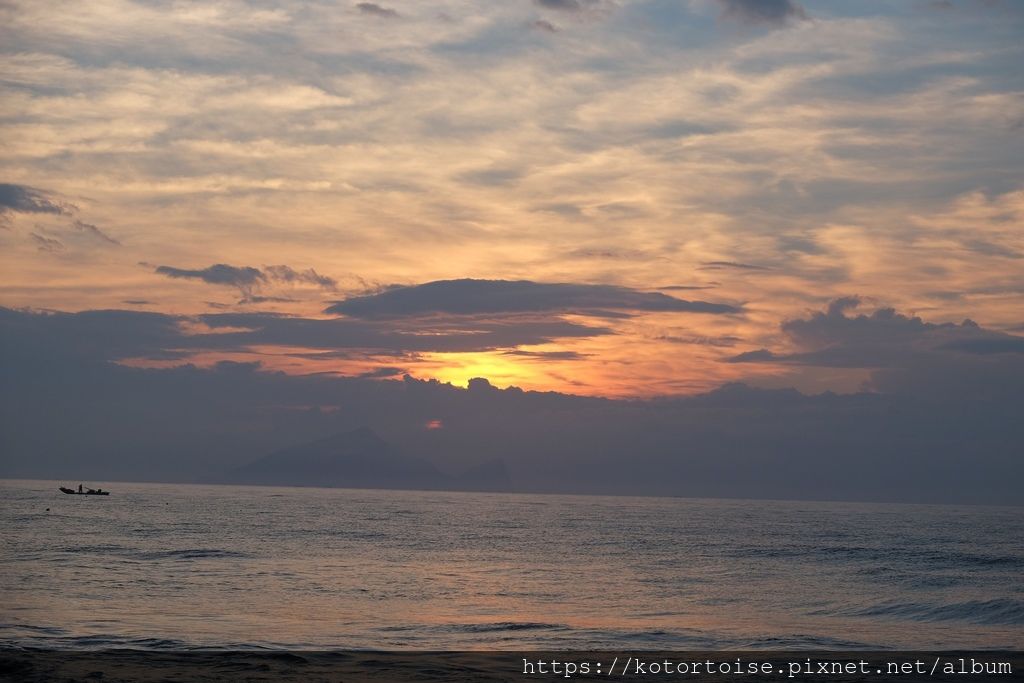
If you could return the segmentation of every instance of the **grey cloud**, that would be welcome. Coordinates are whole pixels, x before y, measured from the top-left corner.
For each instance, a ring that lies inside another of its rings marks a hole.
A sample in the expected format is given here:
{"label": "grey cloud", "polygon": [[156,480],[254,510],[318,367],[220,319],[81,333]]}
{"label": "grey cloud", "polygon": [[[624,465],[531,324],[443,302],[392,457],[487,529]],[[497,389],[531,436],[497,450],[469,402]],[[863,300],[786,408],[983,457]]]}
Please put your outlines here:
{"label": "grey cloud", "polygon": [[0,211],[12,211],[26,213],[44,213],[65,215],[70,213],[72,206],[55,200],[47,193],[41,190],[31,187],[13,184],[0,183]]}
{"label": "grey cloud", "polygon": [[738,337],[728,335],[716,336],[686,336],[664,335],[657,337],[657,339],[677,344],[694,345],[717,347],[731,347],[743,340]]}
{"label": "grey cloud", "polygon": [[271,281],[293,284],[311,284],[327,290],[337,289],[337,281],[333,278],[320,274],[314,269],[298,270],[286,265],[276,265],[266,266],[262,269],[249,266],[234,266],[226,264],[215,264],[209,267],[198,269],[186,269],[163,265],[155,267],[154,272],[173,278],[182,279],[196,279],[210,284],[233,286],[241,292],[243,298],[240,303],[282,302],[294,300],[289,297],[257,295],[257,290]]}
{"label": "grey cloud", "polygon": [[565,257],[581,259],[610,259],[614,260],[621,259],[648,259],[652,256],[644,251],[633,249],[627,249],[615,247],[593,248],[586,247],[572,250],[564,254]]}
{"label": "grey cloud", "polygon": [[384,7],[375,3],[369,2],[361,2],[356,5],[357,9],[364,14],[385,18],[397,18],[399,15],[396,10]]}
{"label": "grey cloud", "polygon": [[532,211],[555,213],[567,218],[581,218],[583,214],[582,208],[575,204],[560,202],[556,202],[534,206]]}
{"label": "grey cloud", "polygon": [[[424,320],[414,324],[407,320],[364,321],[345,319],[313,319],[265,313],[210,313],[193,318],[138,311],[87,311],[79,313],[24,314],[0,308],[0,322],[23,329],[22,338],[29,338],[42,349],[67,347],[62,353],[99,361],[115,361],[131,358],[184,358],[201,351],[244,352],[255,346],[274,346],[321,351],[325,353],[295,353],[302,358],[327,360],[344,357],[353,349],[388,355],[427,352],[475,352],[512,349],[521,345],[541,345],[561,339],[591,337],[612,334],[611,329],[555,319],[533,318],[509,318],[491,320],[475,317]],[[217,333],[185,333],[181,325],[198,320]],[[59,341],[80,339],[81,343],[71,344]]]}
{"label": "grey cloud", "polygon": [[722,17],[731,20],[750,25],[764,25],[781,26],[792,20],[801,20],[807,18],[807,14],[801,5],[793,0],[719,0],[722,10]]}
{"label": "grey cloud", "polygon": [[559,33],[559,28],[547,20],[539,19],[532,22],[530,26],[534,29],[550,33]]}
{"label": "grey cloud", "polygon": [[579,12],[584,10],[586,5],[594,4],[591,2],[581,2],[581,0],[534,0],[535,4],[543,8],[569,12]]}
{"label": "grey cloud", "polygon": [[821,254],[825,250],[812,238],[796,235],[784,235],[777,238],[779,248],[784,251],[792,251],[809,254]]}
{"label": "grey cloud", "polygon": [[210,284],[235,286],[244,292],[251,292],[253,288],[261,282],[265,281],[266,277],[259,269],[247,266],[239,267],[223,264],[216,264],[202,269],[185,269],[163,265],[157,266],[154,272],[176,279],[197,279]]}
{"label": "grey cloud", "polygon": [[901,314],[890,308],[879,309],[870,314],[846,315],[860,303],[856,296],[833,301],[826,311],[813,314],[808,318],[784,322],[781,328],[797,351],[781,354],[767,349],[744,352],[727,360],[734,363],[773,363],[803,366],[872,370],[869,387],[892,393],[909,392],[922,395],[953,394],[963,397],[1005,395],[1024,385],[1024,338],[984,328],[969,319],[959,323],[928,323],[919,318]]}
{"label": "grey cloud", "polygon": [[39,251],[50,252],[57,252],[65,250],[65,246],[60,240],[44,236],[34,232],[29,234],[36,244]]}
{"label": "grey cloud", "polygon": [[997,337],[957,340],[946,344],[941,348],[969,353],[980,354],[1024,353],[1024,338],[1011,336],[999,336]]}
{"label": "grey cloud", "polygon": [[761,271],[770,270],[769,267],[732,261],[708,261],[700,263],[703,270],[715,270],[732,269],[754,271]]}
{"label": "grey cloud", "polygon": [[[765,390],[734,384],[700,396],[624,401],[497,388],[480,378],[468,389],[407,377],[396,379],[401,360],[357,379],[325,374],[297,376],[268,371],[254,363],[221,363],[207,370],[185,365],[168,369],[126,367],[103,360],[188,341],[174,316],[117,311],[45,314],[0,309],[0,352],[6,360],[0,390],[1,475],[30,477],[85,476],[108,479],[217,480],[224,472],[278,449],[358,427],[369,427],[396,446],[453,472],[478,462],[481,453],[506,461],[515,490],[527,491],[749,497],[807,498],[936,502],[1021,503],[1019,445],[1024,437],[1019,408],[1023,383],[1007,382],[1008,395],[992,399],[947,391],[920,395],[873,393],[807,396],[792,390]],[[212,321],[226,326],[295,325],[287,316],[229,315]],[[429,420],[442,420],[446,428],[424,441],[421,427]],[[345,325],[316,332],[337,339]],[[75,414],[54,428],[53,414]]]}
{"label": "grey cloud", "polygon": [[363,373],[358,376],[361,379],[378,379],[399,377],[407,373],[404,369],[397,367],[380,367],[373,370]]}
{"label": "grey cloud", "polygon": [[726,304],[682,300],[659,293],[643,292],[619,286],[517,281],[460,279],[435,282],[389,290],[375,295],[354,297],[334,304],[326,311],[359,318],[418,316],[433,314],[451,314],[456,315],[591,311],[599,310],[722,313],[737,313],[740,308]]}
{"label": "grey cloud", "polygon": [[610,3],[606,0],[534,0],[534,4],[539,7],[545,9],[568,13],[572,14],[576,14],[607,9]]}
{"label": "grey cloud", "polygon": [[281,281],[291,283],[303,283],[315,285],[327,289],[336,289],[338,284],[336,279],[317,273],[312,267],[303,271],[298,271],[286,265],[273,265],[264,267],[264,273],[270,278]]}
{"label": "grey cloud", "polygon": [[613,332],[607,328],[580,324],[554,318],[510,317],[491,319],[483,317],[433,318],[413,323],[406,319],[396,320],[309,319],[268,314],[239,314],[205,314],[200,319],[212,328],[244,328],[248,331],[192,336],[182,342],[194,348],[213,349],[241,349],[257,345],[274,345],[323,349],[356,348],[410,352],[475,352],[549,343],[558,339],[607,335]]}
{"label": "grey cloud", "polygon": [[261,303],[274,302],[278,303],[293,302],[296,300],[295,299],[287,297],[253,295],[246,295],[238,303]]}
{"label": "grey cloud", "polygon": [[964,242],[964,246],[972,252],[989,256],[995,256],[1013,259],[1020,259],[1024,257],[1020,252],[1005,246],[981,239],[972,239]]}
{"label": "grey cloud", "polygon": [[963,340],[1002,338],[1001,333],[982,330],[974,322],[936,324],[924,322],[921,318],[902,315],[890,308],[879,309],[868,315],[847,316],[847,312],[857,308],[861,303],[858,297],[851,296],[833,300],[825,311],[812,314],[809,318],[789,320],[782,324],[781,329],[794,345],[802,350],[793,353],[781,354],[764,349],[742,353],[730,358],[730,362],[773,362],[830,367],[863,368],[893,367],[907,363],[913,356]]}
{"label": "grey cloud", "polygon": [[503,355],[528,358],[551,360],[580,360],[588,357],[591,355],[572,351],[532,351],[516,349],[504,352]]}
{"label": "grey cloud", "polygon": [[[488,186],[499,186],[509,184],[521,178],[524,174],[522,170],[518,168],[508,167],[504,168],[500,167],[495,167],[470,171],[463,173],[458,176],[459,180],[473,184]],[[554,27],[550,27],[552,31],[558,31]]]}
{"label": "grey cloud", "polygon": [[121,246],[121,243],[116,239],[108,235],[95,225],[83,222],[79,220],[75,220],[74,225],[76,229],[94,238],[112,245]]}

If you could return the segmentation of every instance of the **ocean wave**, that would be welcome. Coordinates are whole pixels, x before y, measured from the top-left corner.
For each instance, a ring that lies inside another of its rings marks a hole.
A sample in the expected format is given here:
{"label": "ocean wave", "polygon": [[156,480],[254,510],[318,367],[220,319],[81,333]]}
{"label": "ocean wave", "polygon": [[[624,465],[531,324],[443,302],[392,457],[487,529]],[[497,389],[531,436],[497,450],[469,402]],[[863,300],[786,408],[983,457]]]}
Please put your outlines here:
{"label": "ocean wave", "polygon": [[488,633],[510,631],[508,632],[534,630],[567,630],[569,627],[563,624],[558,624],[539,622],[507,622],[473,623],[475,624],[454,624],[449,626],[448,629],[455,632],[472,633]]}
{"label": "ocean wave", "polygon": [[[992,599],[988,600],[975,600],[937,605],[933,604],[908,602],[887,602],[860,608],[841,610],[840,614],[845,616],[894,618],[912,621],[929,622],[959,621],[982,625],[1024,625],[1024,601],[1013,599]],[[816,615],[825,614],[825,611],[816,611]]]}
{"label": "ocean wave", "polygon": [[131,553],[130,558],[146,560],[186,560],[232,558],[248,558],[252,556],[242,552],[219,549],[181,549],[179,550],[153,551]]}
{"label": "ocean wave", "polygon": [[865,650],[886,649],[880,645],[823,636],[817,636],[801,634],[788,634],[776,636],[765,636],[743,642],[730,644],[734,649],[773,650],[791,649],[796,650]]}

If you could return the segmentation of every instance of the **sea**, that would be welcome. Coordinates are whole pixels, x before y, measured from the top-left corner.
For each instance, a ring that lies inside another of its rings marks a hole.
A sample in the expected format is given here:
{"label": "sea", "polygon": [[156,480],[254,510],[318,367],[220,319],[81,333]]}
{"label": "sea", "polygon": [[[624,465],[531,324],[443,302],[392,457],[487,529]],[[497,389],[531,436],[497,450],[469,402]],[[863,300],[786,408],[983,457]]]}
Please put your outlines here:
{"label": "sea", "polygon": [[110,497],[63,495],[56,487],[79,482],[0,481],[0,643],[10,646],[84,650],[114,648],[167,650],[236,649],[540,650],[545,649],[1024,649],[1024,508],[1001,507],[546,495],[109,483]]}

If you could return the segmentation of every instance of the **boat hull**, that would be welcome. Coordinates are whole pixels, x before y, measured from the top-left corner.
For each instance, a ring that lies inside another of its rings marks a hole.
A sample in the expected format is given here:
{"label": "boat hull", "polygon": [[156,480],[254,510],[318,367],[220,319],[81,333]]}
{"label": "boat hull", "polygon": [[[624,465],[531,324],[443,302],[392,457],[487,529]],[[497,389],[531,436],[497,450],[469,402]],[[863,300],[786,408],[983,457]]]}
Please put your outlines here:
{"label": "boat hull", "polygon": [[63,487],[59,487],[59,490],[65,494],[70,495],[84,495],[103,496],[107,496],[111,494],[107,491],[83,491],[81,492],[70,489]]}

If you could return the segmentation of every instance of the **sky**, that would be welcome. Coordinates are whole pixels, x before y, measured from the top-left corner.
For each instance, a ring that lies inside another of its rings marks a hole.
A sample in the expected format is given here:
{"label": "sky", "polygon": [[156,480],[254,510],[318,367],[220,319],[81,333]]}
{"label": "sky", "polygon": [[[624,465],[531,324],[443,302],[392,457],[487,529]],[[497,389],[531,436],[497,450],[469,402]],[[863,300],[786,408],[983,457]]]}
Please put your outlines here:
{"label": "sky", "polygon": [[[387,393],[422,385],[465,390],[474,377],[498,391],[555,392],[588,400],[686,402],[738,387],[809,396],[977,398],[1020,407],[1024,333],[1024,6],[1008,0],[867,0],[847,3],[781,0],[256,1],[95,0],[89,3],[5,0],[0,8],[0,288],[9,381],[46,384],[25,368],[63,367],[65,384],[125,371],[157,383],[185,375],[209,380],[244,371],[269,382],[302,382],[311,396],[288,404],[345,412],[310,388],[320,381]],[[447,423],[426,411],[414,420],[442,433]],[[157,405],[166,389],[151,388],[139,399]],[[3,399],[20,411],[21,393],[9,388]],[[7,451],[27,452],[29,442],[13,436]],[[46,423],[42,406],[28,423]]]}

